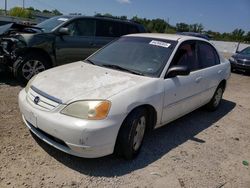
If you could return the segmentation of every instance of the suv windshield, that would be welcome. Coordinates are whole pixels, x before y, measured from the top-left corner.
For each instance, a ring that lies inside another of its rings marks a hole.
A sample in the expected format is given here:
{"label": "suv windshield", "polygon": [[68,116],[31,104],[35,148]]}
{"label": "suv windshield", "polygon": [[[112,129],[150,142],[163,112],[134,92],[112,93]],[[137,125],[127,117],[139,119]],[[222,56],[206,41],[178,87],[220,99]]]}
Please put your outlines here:
{"label": "suv windshield", "polygon": [[87,59],[94,64],[123,71],[127,71],[127,72],[150,76],[153,77],[158,77],[161,73],[177,42],[168,40],[150,38],[138,37],[123,37],[107,46]]}
{"label": "suv windshield", "polygon": [[41,29],[45,32],[50,32],[55,28],[61,24],[67,21],[70,18],[64,17],[55,17],[51,18],[40,23],[35,26],[41,28],[43,28]]}
{"label": "suv windshield", "polygon": [[250,47],[248,47],[246,48],[239,53],[245,55],[250,55]]}

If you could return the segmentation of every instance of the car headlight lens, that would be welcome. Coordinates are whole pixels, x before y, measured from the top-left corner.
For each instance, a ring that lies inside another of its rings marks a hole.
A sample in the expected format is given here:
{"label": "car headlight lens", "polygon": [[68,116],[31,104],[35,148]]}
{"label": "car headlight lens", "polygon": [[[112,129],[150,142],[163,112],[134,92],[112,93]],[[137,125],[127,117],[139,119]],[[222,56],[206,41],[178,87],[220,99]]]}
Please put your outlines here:
{"label": "car headlight lens", "polygon": [[101,100],[103,101],[80,101],[74,102],[65,107],[61,112],[61,113],[66,115],[83,119],[96,120],[100,120],[106,118],[109,112],[109,110],[111,106],[111,102],[106,100]]}
{"label": "car headlight lens", "polygon": [[229,60],[233,62],[237,61],[232,57],[230,57]]}
{"label": "car headlight lens", "polygon": [[31,82],[32,83],[36,76],[36,75],[32,77],[27,84],[25,88],[26,94],[31,86]]}

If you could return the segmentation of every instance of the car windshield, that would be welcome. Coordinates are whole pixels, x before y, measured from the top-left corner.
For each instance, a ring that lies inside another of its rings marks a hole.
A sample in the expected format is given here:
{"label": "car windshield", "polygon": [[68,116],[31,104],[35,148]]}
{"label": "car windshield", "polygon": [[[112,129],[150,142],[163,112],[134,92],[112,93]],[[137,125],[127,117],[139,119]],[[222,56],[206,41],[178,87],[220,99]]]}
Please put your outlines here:
{"label": "car windshield", "polygon": [[250,55],[250,47],[248,47],[244,49],[239,53],[245,55]]}
{"label": "car windshield", "polygon": [[138,37],[123,37],[110,44],[87,59],[90,62],[97,65],[129,72],[153,77],[159,77],[169,58],[177,42],[168,40],[150,38]]}
{"label": "car windshield", "polygon": [[43,28],[41,29],[45,32],[50,32],[55,28],[61,24],[67,21],[70,18],[64,17],[55,17],[51,18],[40,23],[35,26],[41,28]]}

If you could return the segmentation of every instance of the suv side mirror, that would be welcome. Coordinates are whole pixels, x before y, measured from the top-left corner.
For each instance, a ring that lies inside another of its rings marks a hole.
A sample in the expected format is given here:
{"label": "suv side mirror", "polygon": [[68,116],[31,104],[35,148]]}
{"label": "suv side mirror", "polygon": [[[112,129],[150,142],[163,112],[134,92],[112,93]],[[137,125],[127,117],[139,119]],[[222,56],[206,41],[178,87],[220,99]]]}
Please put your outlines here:
{"label": "suv side mirror", "polygon": [[69,35],[70,33],[69,29],[65,27],[61,27],[58,31],[59,34],[64,35]]}
{"label": "suv side mirror", "polygon": [[166,78],[171,78],[175,77],[179,75],[186,76],[184,75],[189,75],[190,73],[190,68],[189,70],[188,66],[180,65],[176,65],[171,67],[170,67],[165,77]]}
{"label": "suv side mirror", "polygon": [[237,50],[236,50],[235,54],[236,53],[237,54],[241,52]]}

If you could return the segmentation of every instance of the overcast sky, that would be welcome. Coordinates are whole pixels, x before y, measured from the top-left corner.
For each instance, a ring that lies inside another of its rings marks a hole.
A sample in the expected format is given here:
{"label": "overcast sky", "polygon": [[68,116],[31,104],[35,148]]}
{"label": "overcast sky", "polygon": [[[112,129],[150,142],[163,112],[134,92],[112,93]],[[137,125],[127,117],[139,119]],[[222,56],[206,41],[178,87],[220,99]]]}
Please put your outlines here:
{"label": "overcast sky", "polygon": [[[47,10],[57,9],[65,14],[78,12],[87,15],[93,15],[96,13],[110,13],[117,16],[125,15],[131,18],[134,16],[149,18],[161,18],[166,20],[169,20],[170,24],[174,25],[179,22],[184,22],[190,24],[197,23],[201,23],[205,26],[205,30],[212,30],[222,32],[230,32],[237,28],[241,28],[246,31],[250,31],[250,0],[174,0],[170,1],[166,0],[24,0],[25,4],[25,8],[31,6],[38,9],[49,9]],[[7,0],[8,4],[8,9],[17,6],[22,6],[23,0]],[[0,7],[4,9],[4,0],[0,0]]]}

